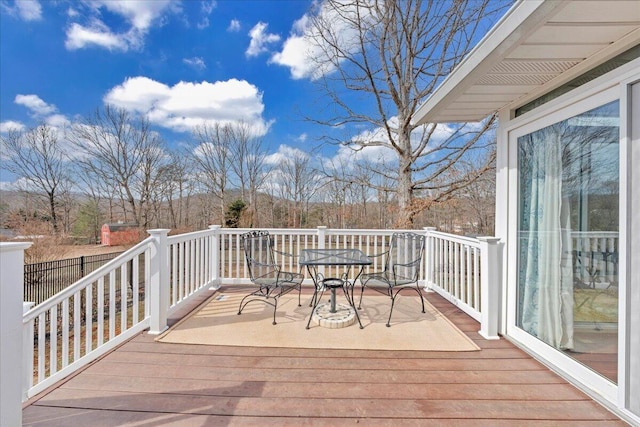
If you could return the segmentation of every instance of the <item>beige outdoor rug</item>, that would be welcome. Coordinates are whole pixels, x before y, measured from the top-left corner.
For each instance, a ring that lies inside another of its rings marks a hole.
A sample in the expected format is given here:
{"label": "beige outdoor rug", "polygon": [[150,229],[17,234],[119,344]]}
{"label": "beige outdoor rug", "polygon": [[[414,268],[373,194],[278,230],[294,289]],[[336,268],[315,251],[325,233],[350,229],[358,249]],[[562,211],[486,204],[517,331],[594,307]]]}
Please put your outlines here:
{"label": "beige outdoor rug", "polygon": [[[304,329],[311,311],[309,304],[311,295],[303,295],[301,308],[297,304],[297,293],[293,292],[284,296],[280,300],[276,317],[277,325],[272,325],[273,307],[260,302],[249,303],[241,315],[237,315],[239,302],[246,293],[230,292],[217,292],[188,316],[157,338],[160,342],[171,343],[240,346],[339,349],[402,350],[435,351],[480,351],[478,346],[429,303],[425,301],[426,314],[421,313],[420,300],[408,293],[397,298],[390,329],[385,326],[390,308],[390,298],[383,295],[375,296],[365,294],[359,314],[365,329],[360,329],[357,323],[341,329],[331,329],[319,326],[312,321],[310,329]],[[344,295],[338,294],[338,303],[344,303]],[[322,300],[328,302],[328,292]]]}

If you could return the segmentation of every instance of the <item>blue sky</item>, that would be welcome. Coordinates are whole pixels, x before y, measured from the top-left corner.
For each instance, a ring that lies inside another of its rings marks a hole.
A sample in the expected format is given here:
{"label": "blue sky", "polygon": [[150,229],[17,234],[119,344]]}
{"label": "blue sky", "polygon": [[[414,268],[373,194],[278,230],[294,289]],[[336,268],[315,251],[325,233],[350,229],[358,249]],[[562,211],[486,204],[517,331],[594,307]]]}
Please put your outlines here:
{"label": "blue sky", "polygon": [[243,119],[263,129],[265,147],[275,152],[281,144],[308,149],[318,134],[327,130],[303,121],[300,112],[306,112],[317,95],[300,51],[295,44],[304,28],[304,18],[311,5],[309,0],[250,1],[181,1],[165,0],[143,1],[25,1],[3,0],[0,4],[0,131],[16,128],[29,128],[45,121],[58,127],[90,114],[107,102],[135,111],[149,111],[152,122],[170,145],[190,139],[189,129],[204,120]]}
{"label": "blue sky", "polygon": [[[361,138],[384,138],[380,128],[332,129],[303,120],[303,115],[318,118],[327,102],[313,81],[319,71],[304,53],[313,49],[302,36],[309,31],[309,12],[315,2],[308,0],[0,0],[0,134],[12,129],[27,130],[44,122],[61,130],[107,104],[145,115],[170,146],[176,147],[193,140],[190,131],[204,123],[241,120],[252,125],[257,134],[263,136],[263,147],[276,159],[298,149],[308,153],[318,146],[321,136],[349,138],[359,134]],[[349,149],[324,146],[321,155],[327,158],[337,157],[338,163],[351,162],[353,154]],[[357,155],[380,161],[391,156],[386,148],[368,147]],[[13,177],[0,167],[0,189],[11,182]],[[432,139],[437,141],[439,131],[445,138],[452,129],[440,124]],[[367,109],[368,100],[359,107]]]}

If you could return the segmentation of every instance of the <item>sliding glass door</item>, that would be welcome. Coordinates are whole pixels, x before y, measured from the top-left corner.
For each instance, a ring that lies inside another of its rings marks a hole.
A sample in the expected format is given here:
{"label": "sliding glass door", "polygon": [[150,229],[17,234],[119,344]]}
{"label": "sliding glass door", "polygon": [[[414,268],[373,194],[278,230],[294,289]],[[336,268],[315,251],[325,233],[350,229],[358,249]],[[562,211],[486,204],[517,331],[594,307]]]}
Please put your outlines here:
{"label": "sliding glass door", "polygon": [[589,367],[611,381],[617,383],[618,280],[619,184],[619,101],[614,101],[521,136],[517,138],[518,202],[518,217],[516,325],[527,333]]}

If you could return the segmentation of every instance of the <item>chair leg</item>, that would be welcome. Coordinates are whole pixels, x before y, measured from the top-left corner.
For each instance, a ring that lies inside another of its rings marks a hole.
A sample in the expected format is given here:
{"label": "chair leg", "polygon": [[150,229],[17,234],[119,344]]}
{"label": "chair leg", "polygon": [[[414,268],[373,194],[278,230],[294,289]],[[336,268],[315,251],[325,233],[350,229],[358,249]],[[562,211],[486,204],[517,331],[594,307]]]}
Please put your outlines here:
{"label": "chair leg", "polygon": [[392,291],[391,290],[391,306],[388,321],[386,325],[386,327],[390,327],[391,326],[390,323],[393,310],[395,302],[395,297],[397,296],[397,292],[394,296]]}
{"label": "chair leg", "polygon": [[275,301],[274,305],[273,320],[272,325],[276,325],[276,314],[278,302],[279,297],[274,297],[274,301]]}
{"label": "chair leg", "polygon": [[422,307],[422,313],[426,313],[425,308],[424,298],[421,290],[417,284],[416,286],[421,299]]}
{"label": "chair leg", "polygon": [[[394,294],[393,289],[389,288],[389,295],[392,301],[391,306],[389,317],[386,326],[388,327],[392,326],[390,324],[392,313],[394,307],[395,301],[395,299],[402,290],[402,288],[397,290]],[[422,313],[426,313],[424,299],[423,294],[417,284],[415,290],[416,290],[421,299],[422,309]],[[404,288],[407,289],[413,289],[411,288]]]}
{"label": "chair leg", "polygon": [[[364,283],[361,282],[361,290],[359,302],[357,309],[360,310],[361,308],[361,304],[363,296],[364,289],[365,287]],[[355,283],[354,286],[355,288]]]}
{"label": "chair leg", "polygon": [[[264,293],[264,288],[247,295],[241,300],[237,314],[240,315],[246,306],[250,303],[254,301],[259,301],[266,304],[270,305],[274,307],[273,321],[272,324],[276,326],[276,315],[278,300],[279,296],[271,296],[269,292]],[[272,304],[269,300],[274,299],[274,301]],[[248,301],[247,298],[251,298]]]}
{"label": "chair leg", "polygon": [[316,308],[324,294],[324,289],[322,289],[319,293],[316,287],[314,294],[314,295],[312,299],[313,307],[309,316],[309,318],[305,329],[310,329],[310,323]]}

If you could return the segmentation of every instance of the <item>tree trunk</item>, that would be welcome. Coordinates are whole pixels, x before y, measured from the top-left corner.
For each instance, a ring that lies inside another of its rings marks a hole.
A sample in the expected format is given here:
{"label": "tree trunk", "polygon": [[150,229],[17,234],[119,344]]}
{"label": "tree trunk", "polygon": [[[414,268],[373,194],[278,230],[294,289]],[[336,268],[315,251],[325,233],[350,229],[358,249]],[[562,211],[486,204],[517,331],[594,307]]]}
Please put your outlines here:
{"label": "tree trunk", "polygon": [[399,132],[398,139],[398,144],[400,148],[399,154],[398,173],[398,184],[397,193],[399,209],[399,214],[396,226],[402,228],[410,228],[413,226],[415,213],[413,207],[413,183],[412,168],[413,160],[411,157],[411,151],[410,129],[405,129],[405,132]]}
{"label": "tree trunk", "polygon": [[56,206],[55,199],[55,193],[53,192],[49,192],[48,195],[49,206],[51,218],[51,221],[54,232],[56,235],[58,232],[58,224],[55,206]]}

